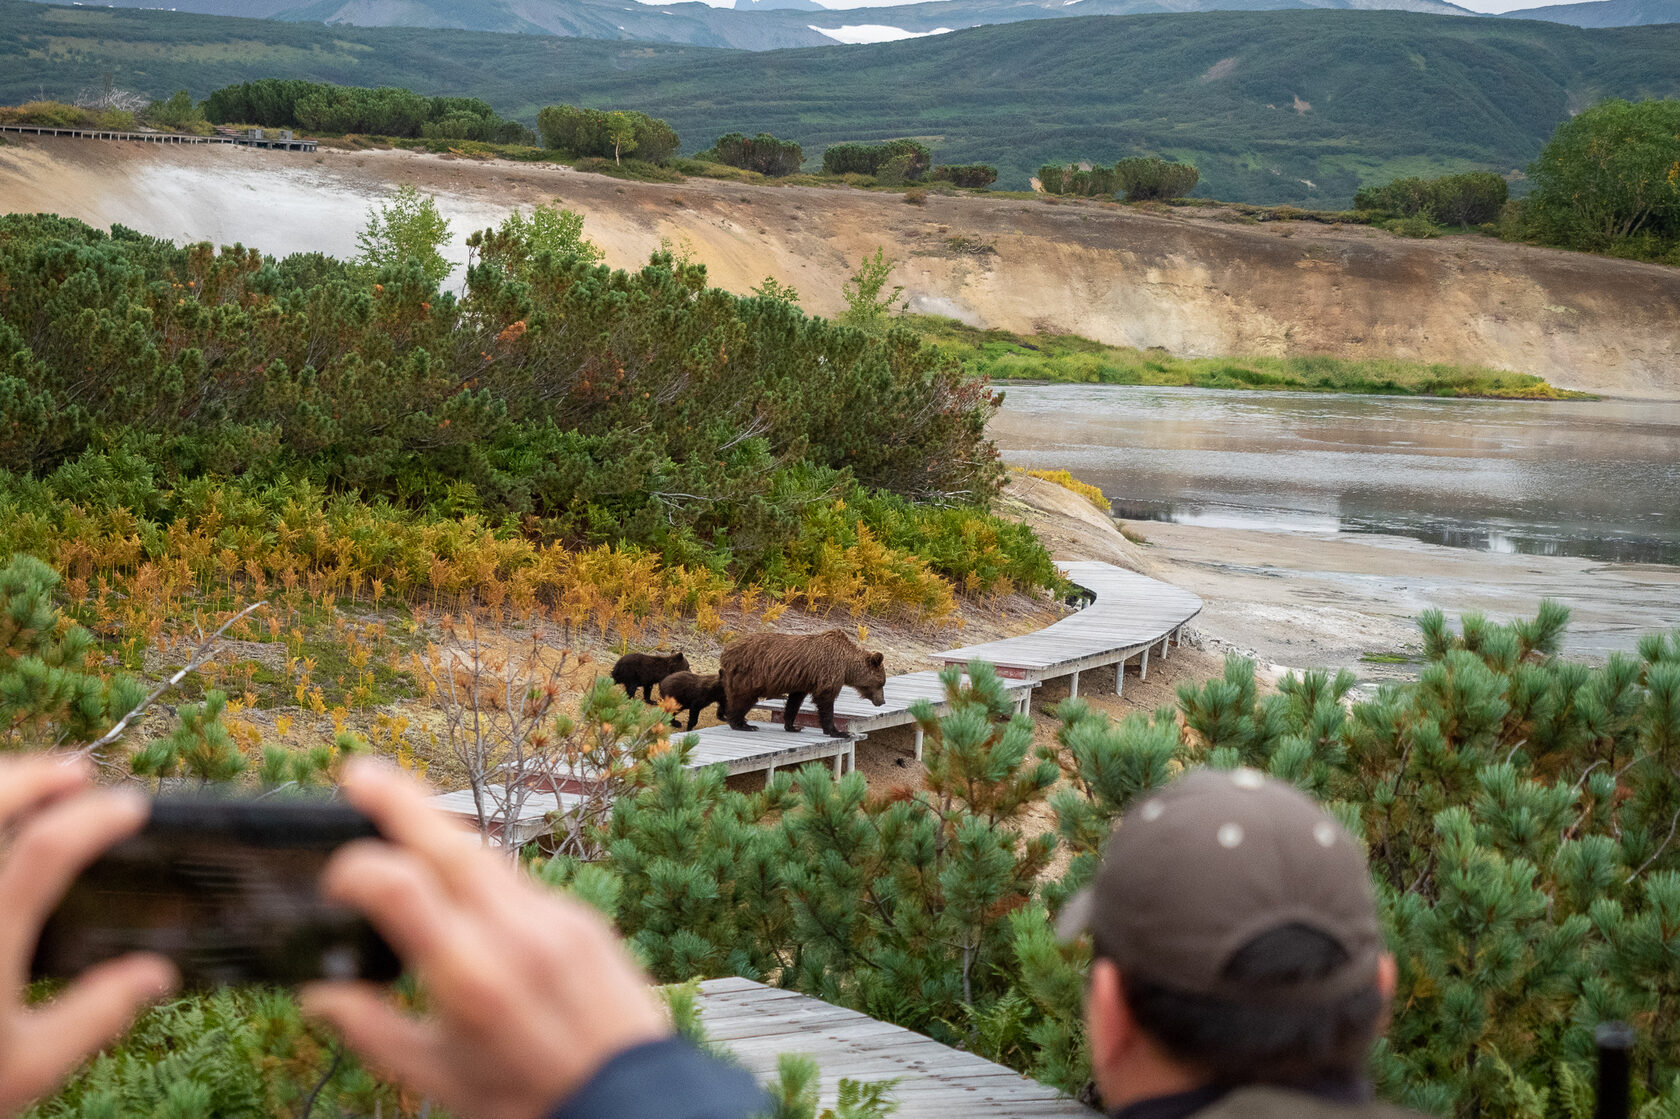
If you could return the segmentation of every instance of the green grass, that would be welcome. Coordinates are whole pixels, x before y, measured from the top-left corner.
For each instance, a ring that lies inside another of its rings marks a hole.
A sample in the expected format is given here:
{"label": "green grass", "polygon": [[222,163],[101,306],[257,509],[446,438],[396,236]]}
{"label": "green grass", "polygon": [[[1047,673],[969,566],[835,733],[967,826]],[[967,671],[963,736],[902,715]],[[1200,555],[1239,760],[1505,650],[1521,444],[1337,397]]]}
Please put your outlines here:
{"label": "green grass", "polygon": [[1591,399],[1590,395],[1553,387],[1537,376],[1487,368],[1383,359],[1349,359],[1324,356],[1180,358],[1161,350],[1111,346],[1074,335],[1016,335],[1005,331],[973,329],[951,319],[929,316],[908,316],[905,324],[960,359],[969,372],[998,380],[1031,380],[1052,382],[1278,390],[1388,395],[1556,400]]}
{"label": "green grass", "polygon": [[1413,663],[1417,658],[1404,653],[1381,653],[1373,652],[1362,654],[1360,658],[1361,663],[1376,664],[1406,664]]}
{"label": "green grass", "polygon": [[[460,31],[349,28],[130,9],[57,8],[0,0],[0,103],[77,94],[111,74],[117,86],[160,97],[185,87],[197,98],[222,85],[264,76],[408,87],[426,94],[471,94],[530,125],[540,107],[560,101],[638,110],[669,120],[691,152],[709,147],[723,132],[768,132],[801,142],[814,167],[828,143],[922,135],[940,163],[993,163],[1004,190],[1020,190],[1041,163],[1159,153],[1190,159],[1202,170],[1201,196],[1329,210],[1346,207],[1358,186],[1408,175],[1486,168],[1503,173],[1526,166],[1569,112],[1605,97],[1680,96],[1680,25],[1594,30],[1531,22],[1356,11],[1223,12],[1031,20],[888,44],[753,52],[681,45]],[[1224,78],[1204,79],[1211,67],[1229,61]],[[1307,113],[1291,108],[1296,95],[1313,105]]]}

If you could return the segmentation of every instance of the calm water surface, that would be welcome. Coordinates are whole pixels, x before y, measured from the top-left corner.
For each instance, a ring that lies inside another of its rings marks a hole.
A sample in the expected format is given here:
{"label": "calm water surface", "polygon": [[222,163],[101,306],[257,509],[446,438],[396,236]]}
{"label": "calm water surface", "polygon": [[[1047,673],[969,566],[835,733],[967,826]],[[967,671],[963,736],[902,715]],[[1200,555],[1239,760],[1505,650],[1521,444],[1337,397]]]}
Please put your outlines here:
{"label": "calm water surface", "polygon": [[1006,385],[1006,402],[990,431],[1010,463],[1035,468],[1064,468],[1101,487],[1121,517],[1277,531],[1383,533],[1476,550],[1582,556],[1612,561],[1680,564],[1680,405],[1602,401],[1561,403],[1429,400],[1288,393],[1082,385]]}

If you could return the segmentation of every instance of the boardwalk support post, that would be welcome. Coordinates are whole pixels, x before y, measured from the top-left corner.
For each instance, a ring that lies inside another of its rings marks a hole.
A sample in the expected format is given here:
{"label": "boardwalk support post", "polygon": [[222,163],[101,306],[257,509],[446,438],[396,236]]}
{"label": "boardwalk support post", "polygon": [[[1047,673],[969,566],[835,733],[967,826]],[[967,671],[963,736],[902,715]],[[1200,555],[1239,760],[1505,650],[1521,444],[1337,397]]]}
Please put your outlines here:
{"label": "boardwalk support post", "polygon": [[914,757],[917,762],[921,761],[923,757],[924,735],[923,729],[918,725],[914,729]]}
{"label": "boardwalk support post", "polygon": [[1147,673],[1150,649],[1147,646],[1142,653],[1140,664],[1140,680],[1147,680]]}
{"label": "boardwalk support post", "polygon": [[1069,698],[1077,697],[1078,693],[1079,675],[1079,671],[1075,671],[1070,675]]}

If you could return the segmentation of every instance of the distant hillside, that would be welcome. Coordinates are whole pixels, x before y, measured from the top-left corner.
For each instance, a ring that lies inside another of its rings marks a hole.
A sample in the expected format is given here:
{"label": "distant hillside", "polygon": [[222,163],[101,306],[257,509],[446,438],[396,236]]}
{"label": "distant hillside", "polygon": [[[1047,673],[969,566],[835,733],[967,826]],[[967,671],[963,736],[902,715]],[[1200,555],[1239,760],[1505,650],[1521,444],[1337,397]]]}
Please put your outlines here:
{"label": "distant hillside", "polygon": [[993,162],[1001,169],[999,185],[1020,187],[1043,162],[1156,153],[1194,161],[1203,172],[1201,194],[1222,198],[1342,207],[1361,183],[1479,167],[1506,173],[1524,168],[1568,114],[1605,97],[1680,96],[1680,26],[1588,31],[1560,25],[1377,12],[1320,11],[1107,17],[1014,24],[864,48],[701,56],[628,74],[580,78],[565,87],[591,104],[621,101],[668,119],[686,136],[761,129],[800,140],[808,153],[834,142],[920,134],[931,140],[941,160]]}
{"label": "distant hillside", "polygon": [[735,47],[758,50],[828,44],[841,40],[848,26],[866,25],[903,36],[1021,21],[1091,16],[1228,10],[1337,9],[1388,9],[1459,15],[1473,14],[1445,0],[941,0],[867,8],[826,10],[813,3],[801,10],[759,7],[715,8],[694,2],[654,5],[608,0],[319,0],[278,14],[275,18],[368,26],[421,26],[545,33]]}
{"label": "distant hillside", "polygon": [[1561,4],[1504,12],[1501,18],[1540,20],[1590,28],[1601,28],[1680,23],[1680,0],[1593,0],[1583,3]]}
{"label": "distant hillside", "polygon": [[[1019,21],[1106,15],[1177,13],[1224,10],[1341,9],[1422,11],[1435,14],[1474,15],[1469,10],[1444,0],[936,0],[862,9],[826,9],[812,0],[743,0],[734,8],[714,8],[695,1],[654,5],[616,0],[256,0],[185,0],[170,7],[197,13],[359,26],[471,30],[735,47],[756,50],[832,44],[847,39],[845,28],[864,24],[895,37]],[[117,8],[156,8],[159,0],[113,0]]]}
{"label": "distant hillside", "polygon": [[1680,96],[1680,26],[1586,31],[1558,24],[1378,12],[1308,11],[1104,17],[1032,21],[889,44],[752,53],[679,46],[437,31],[335,28],[155,12],[56,8],[0,0],[0,101],[76,92],[112,72],[118,84],[161,95],[183,86],[199,97],[224,84],[266,75],[407,86],[429,94],[473,94],[530,123],[541,105],[561,101],[641,109],[670,120],[693,152],[727,131],[768,131],[800,141],[811,158],[832,142],[916,134],[930,140],[940,161],[995,163],[1002,187],[1023,187],[1041,163],[1154,152],[1194,161],[1203,171],[1201,194],[1235,200],[1345,207],[1357,186],[1398,176],[1482,167],[1505,173],[1525,167],[1560,120],[1603,97]]}

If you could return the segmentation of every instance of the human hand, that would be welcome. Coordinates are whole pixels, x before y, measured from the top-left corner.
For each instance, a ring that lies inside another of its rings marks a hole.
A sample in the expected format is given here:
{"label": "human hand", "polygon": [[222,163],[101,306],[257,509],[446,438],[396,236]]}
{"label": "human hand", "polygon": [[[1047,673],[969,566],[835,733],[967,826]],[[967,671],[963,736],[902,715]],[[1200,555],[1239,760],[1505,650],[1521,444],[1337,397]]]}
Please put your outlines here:
{"label": "human hand", "polygon": [[121,1033],[141,1007],[172,989],[177,979],[172,964],[156,955],[134,954],[93,967],[46,1005],[25,1006],[23,993],[42,924],[78,872],[109,847],[138,831],[149,814],[145,798],[133,790],[93,790],[91,766],[51,756],[0,759],[0,834],[11,834],[0,867],[0,1030],[0,1115],[14,1114],[56,1087],[86,1055]]}
{"label": "human hand", "polygon": [[428,1016],[410,1017],[393,1007],[388,993],[367,983],[316,983],[304,991],[305,1010],[335,1025],[350,1045],[380,1071],[456,1113],[481,1119],[534,1119],[547,1113],[582,1085],[613,1056],[633,1046],[670,1035],[663,1008],[609,926],[592,909],[530,883],[506,859],[483,848],[476,836],[427,803],[425,786],[386,764],[360,758],[347,765],[343,788],[350,802],[376,822],[384,839],[354,842],[335,855],[322,875],[323,894],[365,913],[425,986]]}

